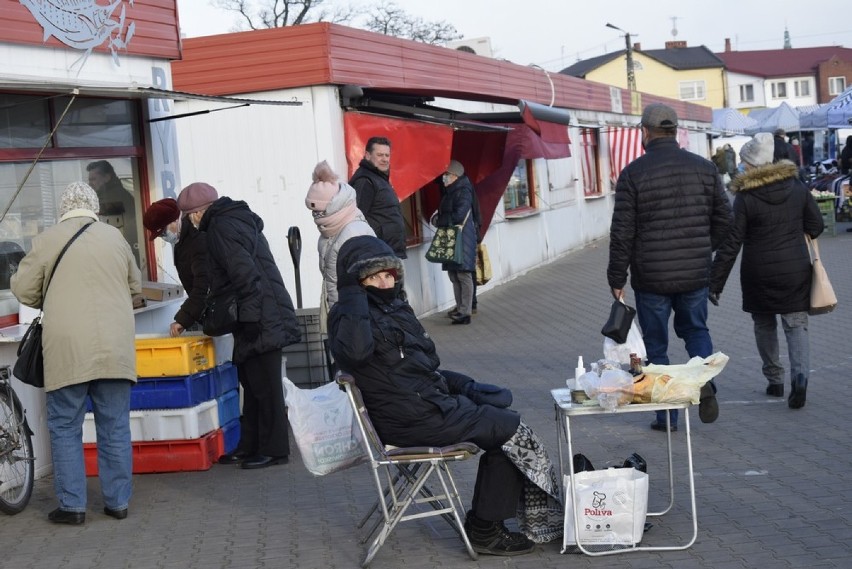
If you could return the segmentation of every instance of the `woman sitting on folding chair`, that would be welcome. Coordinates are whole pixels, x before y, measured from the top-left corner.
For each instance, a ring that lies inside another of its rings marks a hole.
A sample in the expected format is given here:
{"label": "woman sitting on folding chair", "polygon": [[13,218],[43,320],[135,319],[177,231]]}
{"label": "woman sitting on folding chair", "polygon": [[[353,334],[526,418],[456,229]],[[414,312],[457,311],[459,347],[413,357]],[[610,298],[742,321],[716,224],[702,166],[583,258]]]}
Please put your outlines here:
{"label": "woman sitting on folding chair", "polygon": [[[533,551],[534,544],[561,537],[563,514],[558,499],[559,485],[552,465],[539,439],[522,421],[518,413],[507,408],[511,403],[511,392],[493,385],[481,384],[462,374],[438,369],[440,361],[434,344],[409,305],[400,295],[403,284],[403,264],[386,244],[375,237],[359,236],[348,240],[338,252],[338,301],[329,314],[329,332],[332,354],[342,369],[352,374],[362,394],[373,424],[383,442],[397,446],[443,446],[470,441],[485,451],[480,460],[471,509],[466,516],[465,529],[475,552],[496,555],[518,555]],[[522,533],[508,531],[503,521],[516,516]]]}

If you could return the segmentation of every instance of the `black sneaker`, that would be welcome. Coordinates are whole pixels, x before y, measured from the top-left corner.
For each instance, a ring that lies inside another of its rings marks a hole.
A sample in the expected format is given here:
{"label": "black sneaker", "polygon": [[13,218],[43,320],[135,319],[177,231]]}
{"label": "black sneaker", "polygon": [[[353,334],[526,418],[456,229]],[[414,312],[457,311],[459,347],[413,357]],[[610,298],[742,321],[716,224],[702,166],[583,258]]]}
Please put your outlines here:
{"label": "black sneaker", "polygon": [[[658,431],[666,431],[667,426],[665,422],[655,421],[650,424],[651,429]],[[671,424],[670,432],[676,432],[678,429],[676,424]]]}
{"label": "black sneaker", "polygon": [[719,409],[714,390],[712,385],[708,382],[701,386],[699,408],[699,418],[704,423],[711,423],[715,422],[719,414]]}
{"label": "black sneaker", "polygon": [[499,556],[512,556],[521,555],[531,552],[535,547],[535,543],[520,532],[510,532],[502,522],[487,522],[477,519],[471,523],[472,516],[469,512],[463,525],[473,549],[478,553]]}
{"label": "black sneaker", "polygon": [[767,386],[766,391],[766,395],[773,397],[784,397],[784,383],[772,383]]}

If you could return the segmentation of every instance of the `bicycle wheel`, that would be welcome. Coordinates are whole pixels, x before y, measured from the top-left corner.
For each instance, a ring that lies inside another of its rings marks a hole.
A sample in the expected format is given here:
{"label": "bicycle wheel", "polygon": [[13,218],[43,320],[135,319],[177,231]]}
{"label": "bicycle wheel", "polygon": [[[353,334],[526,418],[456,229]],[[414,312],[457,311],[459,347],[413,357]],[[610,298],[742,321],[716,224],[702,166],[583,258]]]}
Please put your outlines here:
{"label": "bicycle wheel", "polygon": [[7,384],[0,386],[0,511],[12,516],[24,510],[32,495],[34,480],[34,460],[31,433],[23,411],[23,407],[11,387]]}

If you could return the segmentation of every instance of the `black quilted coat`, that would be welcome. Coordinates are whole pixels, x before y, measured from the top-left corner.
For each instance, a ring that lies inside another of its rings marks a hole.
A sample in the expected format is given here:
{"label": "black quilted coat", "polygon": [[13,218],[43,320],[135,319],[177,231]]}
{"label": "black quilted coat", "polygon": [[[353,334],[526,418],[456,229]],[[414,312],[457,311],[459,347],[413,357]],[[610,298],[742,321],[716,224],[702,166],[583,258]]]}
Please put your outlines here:
{"label": "black quilted coat", "polygon": [[445,189],[438,210],[438,215],[435,222],[437,227],[448,227],[464,223],[462,234],[462,262],[458,264],[452,263],[442,263],[442,269],[470,272],[475,271],[477,250],[477,231],[473,210],[474,189],[468,177],[463,175]]}
{"label": "black quilted coat", "polygon": [[808,310],[812,269],[804,234],[816,238],[825,228],[818,206],[808,190],[798,179],[798,168],[791,162],[784,160],[777,163],[761,166],[740,175],[732,182],[731,191],[735,192],[733,229],[715,256],[710,292],[721,293],[741,247],[743,252],[740,270],[743,310],[752,313],[783,314]]}
{"label": "black quilted coat", "polygon": [[692,291],[708,286],[713,252],[726,237],[731,221],[731,209],[716,168],[712,162],[679,147],[674,136],[650,140],[646,146],[646,154],[633,161],[623,170],[618,179],[610,235],[610,253],[607,277],[611,288],[624,289],[629,269],[633,290],[666,295]]}
{"label": "black quilted coat", "polygon": [[369,161],[362,159],[357,170],[353,175],[349,183],[355,188],[357,205],[378,237],[390,245],[398,258],[406,259],[406,241],[405,224],[402,214],[399,200],[389,180],[389,175],[379,170]]}
{"label": "black quilted coat", "polygon": [[[341,368],[353,375],[362,393],[373,423],[384,443],[399,446],[443,446],[467,441],[487,450],[497,448],[514,435],[521,417],[514,411],[474,402],[466,396],[458,394],[459,388],[438,372],[439,360],[433,341],[418,320],[408,303],[399,297],[403,272],[402,264],[385,243],[373,237],[359,236],[349,240],[341,247],[338,257],[339,299],[329,313],[329,335],[332,354]],[[377,270],[392,267],[400,274],[396,287],[387,298],[353,283]]]}
{"label": "black quilted coat", "polygon": [[174,263],[178,273],[178,277],[188,296],[173,319],[187,329],[200,321],[204,311],[208,288],[207,267],[207,254],[206,235],[195,229],[188,219],[184,219],[181,224],[180,239],[174,247]]}
{"label": "black quilted coat", "polygon": [[292,302],[263,233],[263,221],[242,201],[234,201],[227,197],[221,197],[211,205],[202,218],[198,229],[206,233],[208,252],[208,279],[212,296],[226,288],[234,288],[237,294],[238,316],[241,323],[260,322],[261,331],[256,337],[248,339],[240,327],[233,333],[234,341],[233,361],[240,364],[248,358],[299,342],[301,335]]}

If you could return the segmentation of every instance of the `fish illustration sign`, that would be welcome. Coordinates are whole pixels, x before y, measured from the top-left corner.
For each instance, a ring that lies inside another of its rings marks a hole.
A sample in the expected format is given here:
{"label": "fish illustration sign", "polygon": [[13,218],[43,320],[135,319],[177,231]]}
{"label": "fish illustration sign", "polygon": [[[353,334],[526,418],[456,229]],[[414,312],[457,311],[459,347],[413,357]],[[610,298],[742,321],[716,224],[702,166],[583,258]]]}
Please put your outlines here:
{"label": "fish illustration sign", "polygon": [[[95,0],[19,0],[21,5],[27,8],[44,30],[43,41],[47,41],[51,36],[68,46],[85,52],[72,66],[81,68],[94,48],[105,44],[111,53],[115,64],[120,65],[118,51],[127,48],[135,32],[135,21],[127,22],[125,0],[112,0],[107,4],[100,4]],[[126,0],[132,7],[134,0]]]}

